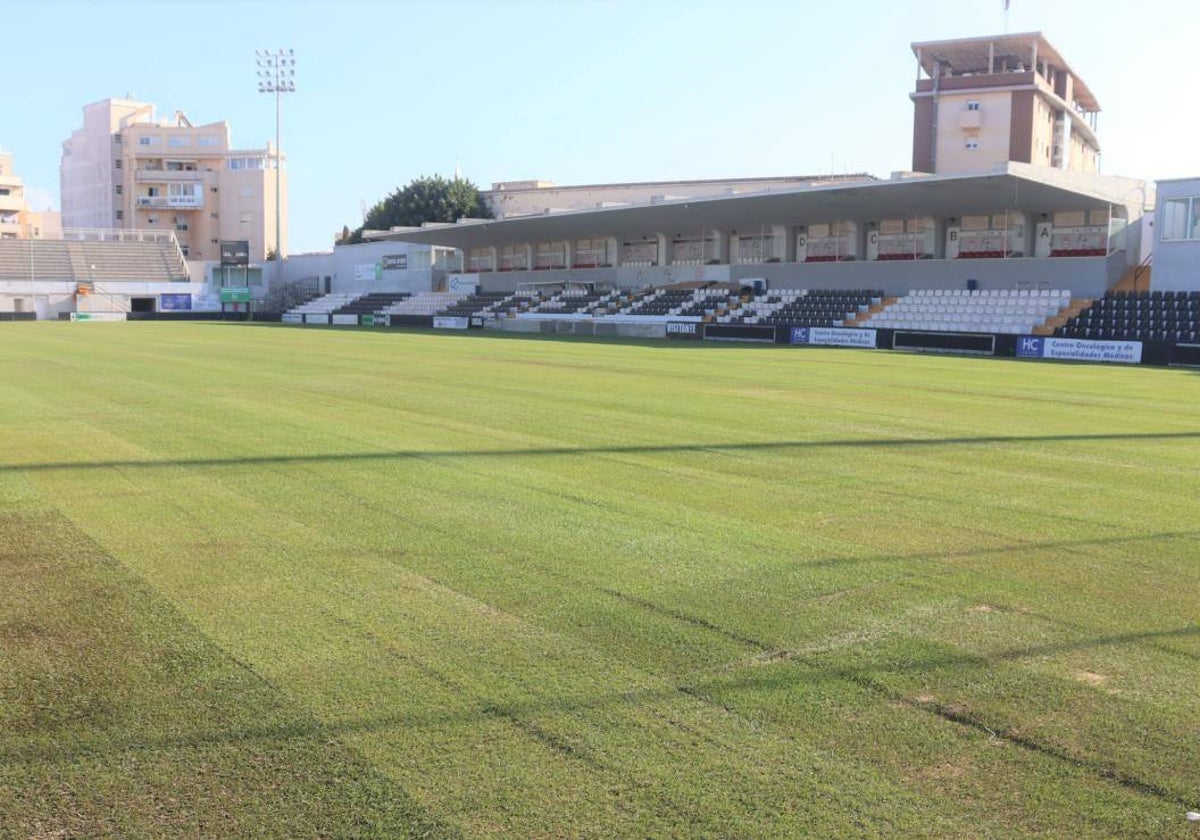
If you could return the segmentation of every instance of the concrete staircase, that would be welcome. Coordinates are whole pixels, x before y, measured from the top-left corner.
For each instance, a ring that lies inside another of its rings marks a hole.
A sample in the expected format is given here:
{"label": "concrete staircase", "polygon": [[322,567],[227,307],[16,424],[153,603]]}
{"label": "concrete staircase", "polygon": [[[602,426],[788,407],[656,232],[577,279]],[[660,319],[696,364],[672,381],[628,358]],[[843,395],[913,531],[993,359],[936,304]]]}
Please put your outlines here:
{"label": "concrete staircase", "polygon": [[897,302],[898,297],[887,297],[882,299],[881,304],[874,304],[869,307],[867,313],[863,314],[855,318],[845,319],[844,324],[849,327],[856,327],[864,325],[873,316],[882,312],[889,306]]}
{"label": "concrete staircase", "polygon": [[1149,264],[1143,264],[1127,270],[1111,291],[1137,292],[1149,290],[1152,268]]}
{"label": "concrete staircase", "polygon": [[1063,308],[1058,315],[1048,318],[1044,325],[1034,327],[1033,334],[1043,336],[1052,336],[1056,328],[1064,325],[1068,319],[1075,317],[1094,303],[1094,299],[1088,298],[1072,298],[1069,305]]}

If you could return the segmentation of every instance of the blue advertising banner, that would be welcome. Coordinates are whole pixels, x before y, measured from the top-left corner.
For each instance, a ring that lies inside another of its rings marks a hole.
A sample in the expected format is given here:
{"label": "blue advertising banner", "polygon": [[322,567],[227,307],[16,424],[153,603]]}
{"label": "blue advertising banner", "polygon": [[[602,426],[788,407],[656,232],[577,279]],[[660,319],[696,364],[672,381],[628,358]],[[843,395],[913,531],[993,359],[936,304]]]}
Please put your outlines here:
{"label": "blue advertising banner", "polygon": [[170,294],[161,294],[159,304],[160,311],[188,311],[192,310],[192,296],[189,294],[180,294],[172,293]]}

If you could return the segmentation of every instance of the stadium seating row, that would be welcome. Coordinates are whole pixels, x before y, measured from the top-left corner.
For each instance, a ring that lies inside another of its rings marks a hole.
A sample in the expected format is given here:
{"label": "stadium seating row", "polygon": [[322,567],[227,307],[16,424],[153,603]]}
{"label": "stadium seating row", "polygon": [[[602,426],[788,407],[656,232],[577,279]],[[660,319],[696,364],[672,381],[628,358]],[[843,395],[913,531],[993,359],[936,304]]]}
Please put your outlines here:
{"label": "stadium seating row", "polygon": [[1068,290],[915,290],[882,310],[859,320],[860,324],[871,327],[916,330],[1026,334],[1045,324],[1047,319],[1058,315],[1072,301]]}
{"label": "stadium seating row", "polygon": [[1055,329],[1055,336],[1107,340],[1169,341],[1194,342],[1200,339],[1200,292],[1122,292],[1108,293]]}

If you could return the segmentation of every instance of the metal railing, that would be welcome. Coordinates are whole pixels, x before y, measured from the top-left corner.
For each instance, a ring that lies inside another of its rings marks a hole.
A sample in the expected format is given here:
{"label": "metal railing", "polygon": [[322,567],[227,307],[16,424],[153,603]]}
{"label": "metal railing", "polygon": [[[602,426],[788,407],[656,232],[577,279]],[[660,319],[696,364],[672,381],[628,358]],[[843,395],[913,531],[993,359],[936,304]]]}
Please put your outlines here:
{"label": "metal railing", "polygon": [[67,228],[62,231],[62,241],[97,242],[137,242],[160,243],[173,243],[178,246],[177,238],[172,230],[119,229],[85,228]]}

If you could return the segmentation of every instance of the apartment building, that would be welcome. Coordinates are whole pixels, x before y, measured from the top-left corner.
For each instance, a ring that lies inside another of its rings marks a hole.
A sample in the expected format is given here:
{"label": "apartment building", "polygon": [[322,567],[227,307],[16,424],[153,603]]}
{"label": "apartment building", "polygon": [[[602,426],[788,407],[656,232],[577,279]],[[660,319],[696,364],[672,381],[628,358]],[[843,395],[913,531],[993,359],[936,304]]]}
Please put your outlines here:
{"label": "apartment building", "polygon": [[[271,251],[287,254],[287,192],[286,159],[279,159],[271,145],[256,149],[234,149],[227,121],[195,125],[181,112],[166,120],[156,119],[154,105],[127,99],[108,99],[85,106],[83,126],[64,142],[61,170],[63,226],[78,227],[174,230],[185,256],[193,260],[217,260],[221,240],[249,240],[251,261],[262,262]],[[281,178],[283,242],[275,242],[276,177]]]}
{"label": "apartment building", "polygon": [[26,209],[25,204],[24,185],[22,179],[12,171],[12,156],[0,150],[0,238],[10,239],[23,238],[22,216]]}
{"label": "apartment building", "polygon": [[1100,106],[1090,90],[1041,32],[912,43],[918,66],[917,86],[910,96],[914,104],[913,169],[918,172],[945,174],[979,172],[1011,161],[1075,172],[1094,173],[1099,169],[1100,144],[1095,133]]}
{"label": "apartment building", "polygon": [[61,234],[60,214],[49,210],[42,212],[35,211],[29,207],[22,178],[15,173],[11,155],[0,149],[0,239],[37,239],[58,238]]}

